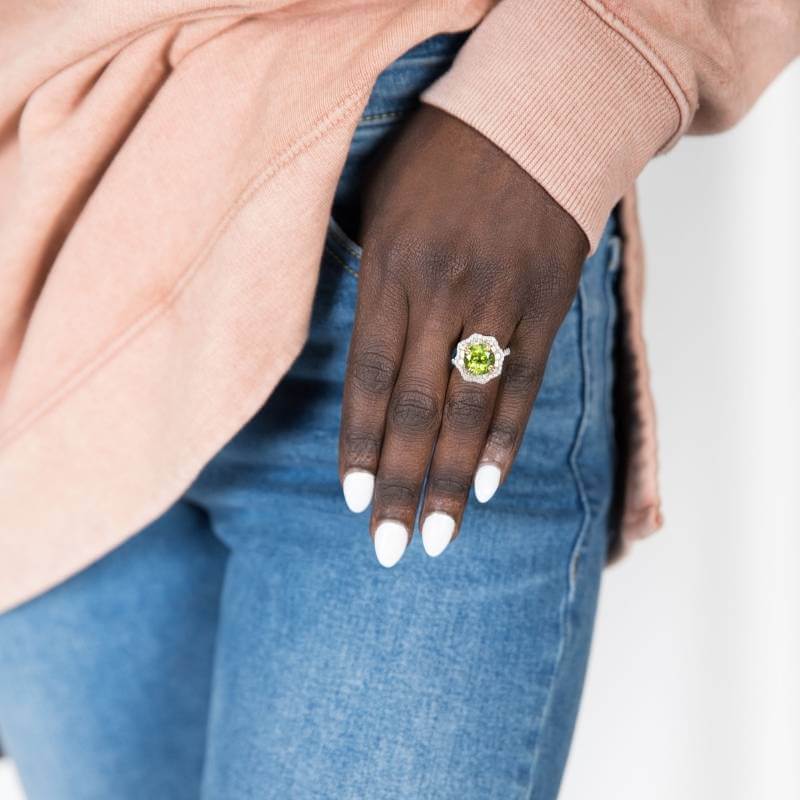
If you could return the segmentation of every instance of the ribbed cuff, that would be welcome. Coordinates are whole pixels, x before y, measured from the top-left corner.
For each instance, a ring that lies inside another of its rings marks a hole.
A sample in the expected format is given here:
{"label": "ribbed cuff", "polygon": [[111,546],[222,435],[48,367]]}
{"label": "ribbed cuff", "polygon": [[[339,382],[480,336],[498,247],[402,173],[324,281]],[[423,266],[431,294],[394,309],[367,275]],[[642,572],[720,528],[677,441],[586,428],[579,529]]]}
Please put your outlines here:
{"label": "ribbed cuff", "polygon": [[611,210],[652,157],[671,142],[682,126],[680,107],[662,78],[638,47],[581,0],[502,0],[483,20],[460,51],[451,69],[425,90],[420,99],[455,116],[481,132],[523,167],[582,227],[594,251]]}

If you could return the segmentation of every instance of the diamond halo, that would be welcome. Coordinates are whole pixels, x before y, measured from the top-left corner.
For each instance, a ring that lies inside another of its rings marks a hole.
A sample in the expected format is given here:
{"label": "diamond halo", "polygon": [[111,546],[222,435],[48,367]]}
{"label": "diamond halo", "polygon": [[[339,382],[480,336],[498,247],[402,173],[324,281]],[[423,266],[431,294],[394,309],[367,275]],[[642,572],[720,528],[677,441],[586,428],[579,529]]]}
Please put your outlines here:
{"label": "diamond halo", "polygon": [[463,379],[468,382],[483,384],[487,383],[501,374],[504,360],[510,353],[510,348],[503,349],[495,337],[477,333],[473,334],[459,342],[456,348],[456,353],[451,362],[459,371]]}

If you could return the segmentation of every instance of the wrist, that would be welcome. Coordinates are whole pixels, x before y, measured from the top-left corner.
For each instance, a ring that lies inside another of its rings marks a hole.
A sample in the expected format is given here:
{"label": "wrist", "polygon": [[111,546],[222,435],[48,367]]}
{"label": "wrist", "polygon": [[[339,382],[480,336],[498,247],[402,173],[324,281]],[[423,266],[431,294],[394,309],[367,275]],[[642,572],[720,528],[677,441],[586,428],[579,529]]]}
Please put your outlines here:
{"label": "wrist", "polygon": [[450,70],[422,93],[422,101],[447,111],[487,136],[533,177],[580,225],[594,251],[611,210],[649,160],[672,140],[681,126],[681,112],[669,87],[656,70],[635,46],[581,0],[504,0],[481,23],[461,50]]}

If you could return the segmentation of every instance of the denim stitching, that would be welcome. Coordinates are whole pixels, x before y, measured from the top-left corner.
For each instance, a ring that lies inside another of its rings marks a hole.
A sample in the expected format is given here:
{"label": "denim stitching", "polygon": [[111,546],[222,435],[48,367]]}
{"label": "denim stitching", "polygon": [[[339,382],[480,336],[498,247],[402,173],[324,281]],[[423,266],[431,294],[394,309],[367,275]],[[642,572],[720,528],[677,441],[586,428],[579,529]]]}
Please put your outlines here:
{"label": "denim stitching", "polygon": [[402,110],[382,112],[364,115],[363,115],[360,122],[367,122],[398,118],[407,114],[412,108]]}
{"label": "denim stitching", "polygon": [[[582,544],[590,523],[591,510],[585,485],[581,476],[578,458],[585,434],[589,423],[588,419],[592,396],[592,379],[591,362],[589,350],[588,315],[584,312],[581,316],[580,341],[583,378],[583,408],[581,418],[573,447],[569,458],[569,462],[584,513],[584,518],[573,547],[569,570],[569,587],[568,600],[570,607],[574,599],[578,558]],[[581,284],[579,288],[582,309],[586,308],[585,287]]]}
{"label": "denim stitching", "polygon": [[358,272],[345,262],[335,251],[335,250],[326,243],[325,248],[326,254],[335,260],[342,268],[353,276],[358,280]]}
{"label": "denim stitching", "polygon": [[362,255],[363,251],[358,245],[348,238],[339,224],[335,219],[330,218],[328,232],[337,242],[345,250],[356,259],[360,259]]}
{"label": "denim stitching", "polygon": [[[617,299],[614,283],[618,275],[622,246],[622,241],[620,235],[613,235],[608,242],[611,252],[608,261],[604,283],[606,306],[608,311],[605,329],[604,350],[605,363],[608,367],[611,355],[610,350],[613,346],[616,321],[617,315],[610,314],[610,309],[617,304]],[[614,433],[613,404],[610,402],[608,388],[604,394],[606,424],[612,446],[614,442]]]}
{"label": "denim stitching", "polygon": [[547,696],[537,723],[538,736],[533,750],[528,788],[526,794],[527,800],[535,800],[533,795],[535,778],[541,753],[542,731],[543,722],[548,718],[553,701],[555,681],[560,667],[566,642],[570,634],[570,625],[569,614],[574,598],[577,557],[589,526],[591,515],[587,494],[577,466],[577,459],[587,427],[591,396],[586,309],[586,293],[583,282],[580,282],[576,298],[580,312],[579,322],[581,369],[583,381],[582,405],[578,426],[568,460],[583,511],[583,519],[579,527],[570,557],[567,579],[568,592],[562,596],[559,612],[560,624],[560,636],[547,691]]}
{"label": "denim stitching", "polygon": [[[420,65],[437,64],[444,61],[452,60],[458,51],[445,50],[436,53],[413,55],[406,54],[402,59],[402,65],[412,65],[417,68]],[[459,48],[464,45],[460,43]]]}

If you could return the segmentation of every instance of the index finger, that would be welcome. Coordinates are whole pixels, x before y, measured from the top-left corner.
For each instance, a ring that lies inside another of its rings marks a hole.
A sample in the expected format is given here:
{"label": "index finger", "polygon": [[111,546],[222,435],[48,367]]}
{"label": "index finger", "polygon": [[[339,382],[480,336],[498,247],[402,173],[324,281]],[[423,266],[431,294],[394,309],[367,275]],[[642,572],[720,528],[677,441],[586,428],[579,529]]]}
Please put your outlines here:
{"label": "index finger", "polygon": [[355,320],[348,356],[343,396],[339,446],[339,475],[347,507],[356,514],[364,511],[371,502],[380,455],[388,406],[397,377],[404,347],[408,315],[405,294],[396,286],[391,286],[385,281],[369,280],[368,257],[365,251],[361,269]]}

